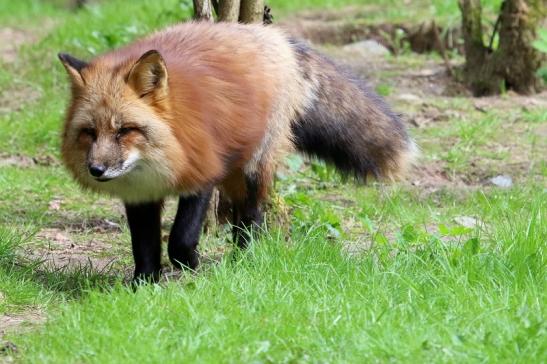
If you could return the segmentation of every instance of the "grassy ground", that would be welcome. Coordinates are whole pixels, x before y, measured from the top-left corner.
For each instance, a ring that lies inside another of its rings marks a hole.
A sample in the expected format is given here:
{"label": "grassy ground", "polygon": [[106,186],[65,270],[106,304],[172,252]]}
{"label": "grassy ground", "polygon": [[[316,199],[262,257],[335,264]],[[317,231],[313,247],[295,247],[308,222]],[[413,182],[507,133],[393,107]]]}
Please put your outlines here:
{"label": "grassy ground", "polygon": [[[123,283],[132,266],[127,228],[118,202],[79,191],[58,161],[59,130],[68,91],[64,72],[55,55],[61,49],[85,58],[189,15],[187,2],[171,0],[131,2],[111,1],[72,14],[58,2],[0,0],[0,30],[11,29],[20,41],[15,58],[0,56],[0,361],[35,362],[127,362],[131,361],[246,362],[539,362],[547,356],[545,312],[547,282],[545,278],[546,221],[545,217],[546,138],[547,110],[542,96],[525,98],[512,95],[483,99],[445,96],[455,86],[438,71],[443,65],[437,56],[406,55],[365,60],[338,47],[324,49],[360,72],[406,116],[423,151],[422,161],[409,182],[393,186],[357,186],[341,181],[330,168],[291,156],[279,173],[276,189],[287,219],[277,219],[270,213],[268,231],[241,259],[233,259],[223,231],[205,236],[201,248],[205,260],[198,274],[168,272],[162,284],[131,291]],[[456,2],[412,2],[412,6],[396,7],[381,16],[396,19],[436,15],[448,20]],[[512,188],[501,188],[487,183],[490,177],[507,174],[513,178]],[[282,19],[295,9],[295,1],[271,1]],[[320,0],[298,2],[299,8],[333,6],[342,4]],[[169,228],[174,209],[172,200],[167,207],[165,231]],[[364,3],[348,0],[344,6]]]}

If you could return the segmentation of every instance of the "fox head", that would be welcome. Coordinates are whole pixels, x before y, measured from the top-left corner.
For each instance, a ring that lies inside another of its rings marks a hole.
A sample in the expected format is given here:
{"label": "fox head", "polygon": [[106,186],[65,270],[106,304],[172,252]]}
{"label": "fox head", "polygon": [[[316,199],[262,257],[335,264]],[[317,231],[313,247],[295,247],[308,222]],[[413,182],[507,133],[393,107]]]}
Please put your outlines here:
{"label": "fox head", "polygon": [[99,58],[90,63],[84,62],[66,54],[59,54],[59,58],[67,71],[72,85],[72,101],[68,111],[63,134],[62,153],[65,164],[81,184],[94,190],[119,196],[128,201],[139,201],[155,199],[154,193],[161,194],[162,189],[166,189],[173,184],[173,169],[169,162],[168,155],[177,155],[179,159],[184,159],[181,151],[167,150],[175,148],[178,144],[164,117],[168,112],[169,106],[168,97],[169,93],[167,68],[161,55],[156,50],[150,50],[140,57],[116,62],[108,58],[103,59]]}

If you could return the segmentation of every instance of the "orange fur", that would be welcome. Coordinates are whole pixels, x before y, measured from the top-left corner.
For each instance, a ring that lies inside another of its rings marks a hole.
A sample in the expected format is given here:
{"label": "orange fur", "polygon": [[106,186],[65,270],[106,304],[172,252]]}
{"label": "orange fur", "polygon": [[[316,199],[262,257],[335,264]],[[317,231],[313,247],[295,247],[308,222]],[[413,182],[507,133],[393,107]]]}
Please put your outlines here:
{"label": "orange fur", "polygon": [[[257,198],[261,201],[267,196],[277,161],[287,150],[295,146],[302,152],[331,161],[343,172],[353,172],[359,179],[371,174],[377,177],[395,177],[409,165],[414,148],[402,124],[386,105],[351,76],[346,75],[338,66],[303,45],[288,39],[279,29],[257,25],[203,22],[179,24],[96,58],[84,67],[65,55],[60,55],[72,81],[72,101],[67,113],[62,152],[65,163],[78,181],[85,187],[120,197],[127,202],[157,201],[168,195],[193,194],[215,185],[222,185],[233,200],[243,199],[246,176],[258,181]],[[87,168],[91,163],[112,168],[115,178],[105,183],[92,178]],[[96,133],[93,143],[83,136],[87,127]],[[120,131],[128,128],[133,131],[128,134]]]}
{"label": "orange fur", "polygon": [[[264,138],[273,109],[283,72],[283,64],[277,66],[271,62],[257,44],[256,34],[239,25],[227,25],[223,27],[213,27],[205,23],[190,23],[176,26],[94,59],[82,72],[85,85],[75,84],[72,104],[67,115],[66,129],[70,129],[77,109],[88,107],[88,113],[93,113],[98,129],[110,128],[110,124],[103,120],[115,116],[120,110],[134,108],[130,113],[137,114],[145,109],[157,116],[165,128],[173,137],[172,142],[162,146],[162,152],[171,171],[169,189],[174,193],[191,193],[207,185],[221,183],[224,178],[235,170],[244,168]],[[126,78],[143,53],[156,49],[164,60],[168,75],[168,86],[165,94],[150,93],[141,98]],[[65,162],[83,184],[93,189],[101,190],[103,186],[87,181],[80,166],[83,160],[80,156],[75,162],[73,152],[76,148],[65,131],[65,140],[63,151]],[[97,109],[106,109],[103,115],[97,116]]]}

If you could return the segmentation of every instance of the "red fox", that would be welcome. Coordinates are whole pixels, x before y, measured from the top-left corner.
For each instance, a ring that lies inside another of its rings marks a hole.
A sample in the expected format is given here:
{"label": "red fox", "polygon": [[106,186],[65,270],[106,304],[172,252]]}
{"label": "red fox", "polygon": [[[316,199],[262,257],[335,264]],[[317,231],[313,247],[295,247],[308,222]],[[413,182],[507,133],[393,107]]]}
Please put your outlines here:
{"label": "red fox", "polygon": [[225,23],[192,22],[172,26],[126,46],[99,56],[88,63],[66,54],[58,54],[71,79],[72,97],[66,117],[62,145],[63,161],[77,181],[85,188],[121,198],[125,204],[135,263],[135,280],[157,280],[160,273],[161,238],[160,229],[162,202],[165,197],[176,194],[180,199],[168,246],[169,257],[174,266],[194,269],[198,264],[197,244],[213,186],[218,186],[233,204],[234,239],[242,248],[247,244],[249,228],[261,226],[263,203],[267,198],[277,161],[292,148],[331,163],[341,172],[364,180],[368,175],[381,179],[393,179],[403,174],[411,162],[416,147],[398,116],[358,78],[303,43],[293,39],[274,27]]}

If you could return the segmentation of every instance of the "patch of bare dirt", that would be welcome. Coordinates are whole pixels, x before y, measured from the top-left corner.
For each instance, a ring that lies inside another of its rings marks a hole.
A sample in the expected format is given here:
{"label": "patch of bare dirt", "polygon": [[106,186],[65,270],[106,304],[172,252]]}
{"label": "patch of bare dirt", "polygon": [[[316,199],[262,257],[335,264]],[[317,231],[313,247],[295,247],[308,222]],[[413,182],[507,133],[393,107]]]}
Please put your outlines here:
{"label": "patch of bare dirt", "polygon": [[[9,341],[5,341],[4,338],[6,334],[16,332],[25,332],[33,327],[44,323],[46,319],[45,315],[41,310],[34,308],[20,313],[4,314],[0,314],[0,363],[12,363],[14,360],[11,354],[17,352],[18,348],[15,344]],[[0,291],[0,302],[2,299]]]}
{"label": "patch of bare dirt", "polygon": [[22,168],[29,168],[37,165],[44,166],[49,166],[54,165],[59,163],[53,157],[45,155],[33,157],[23,155],[19,154],[0,154],[0,167],[9,166],[14,166]]}
{"label": "patch of bare dirt", "polygon": [[[424,102],[424,98],[431,97],[470,96],[470,92],[466,90],[464,86],[457,82],[449,75],[445,66],[441,61],[434,61],[430,60],[426,61],[418,68],[413,69],[407,65],[396,60],[388,60],[384,57],[364,57],[361,55],[347,51],[342,48],[326,49],[331,56],[355,71],[358,74],[364,77],[370,85],[375,86],[381,83],[386,83],[390,85],[396,85],[396,93],[389,96],[392,98],[398,98],[412,104],[420,104]],[[386,73],[391,76],[386,81]],[[453,68],[459,66],[454,63]]]}
{"label": "patch of bare dirt", "polygon": [[0,61],[7,63],[11,63],[16,61],[19,48],[24,44],[33,42],[39,39],[39,36],[34,32],[29,30],[19,29],[11,27],[0,27]]}
{"label": "patch of bare dirt", "polygon": [[[63,219],[56,222],[51,225],[51,229],[52,228],[74,233],[85,231],[96,233],[118,233],[122,231],[122,227],[119,223],[106,219],[98,218],[84,219],[86,220],[78,219],[69,219]],[[56,206],[56,204],[61,203],[57,200],[50,201],[50,206]]]}
{"label": "patch of bare dirt", "polygon": [[[15,64],[17,60],[20,47],[25,44],[36,42],[39,38],[38,32],[10,27],[0,27],[0,64]],[[7,90],[0,91],[0,115],[11,112],[17,111],[21,109],[22,105],[39,99],[42,96],[40,91],[25,84],[15,84]]]}
{"label": "patch of bare dirt", "polygon": [[430,104],[426,103],[423,99],[418,99],[421,104],[417,111],[413,112],[403,115],[403,120],[415,127],[419,128],[426,127],[433,123],[440,122],[444,122],[448,121],[453,118],[460,118],[463,116],[460,112],[453,110],[442,109]]}
{"label": "patch of bare dirt", "polygon": [[74,267],[90,267],[97,271],[106,271],[119,260],[113,253],[113,245],[107,241],[113,241],[112,236],[95,233],[89,237],[76,239],[70,231],[57,228],[50,228],[41,229],[34,237],[31,244],[26,248],[23,254],[25,257],[44,262],[45,265],[53,268]]}
{"label": "patch of bare dirt", "polygon": [[20,330],[26,327],[42,323],[45,321],[45,315],[41,310],[37,309],[33,309],[20,313],[8,314],[4,314],[0,315],[0,351],[2,348],[2,339],[6,333],[15,331],[16,330]]}
{"label": "patch of bare dirt", "polygon": [[42,94],[38,89],[31,87],[27,85],[20,84],[14,86],[5,92],[0,93],[0,115],[9,113],[11,112],[20,111],[25,104],[33,102],[41,98]]}
{"label": "patch of bare dirt", "polygon": [[527,109],[542,108],[547,108],[547,91],[544,91],[538,94],[525,96],[517,94],[512,91],[502,96],[491,96],[475,98],[473,102],[476,109],[480,111],[503,110],[515,110],[515,108],[523,108]]}
{"label": "patch of bare dirt", "polygon": [[367,39],[374,40],[383,45],[396,55],[407,43],[414,52],[421,53],[437,50],[456,49],[462,51],[460,43],[456,41],[462,35],[459,27],[443,28],[431,21],[423,21],[419,23],[379,23],[371,22],[371,14],[381,13],[381,6],[377,5],[357,6],[333,10],[317,10],[301,12],[279,24],[292,35],[305,39],[315,44],[343,45]]}
{"label": "patch of bare dirt", "polygon": [[42,18],[39,23],[36,24],[30,28],[22,29],[24,28],[12,27],[8,26],[0,27],[0,62],[7,63],[13,63],[17,61],[18,53],[21,46],[37,42],[55,26],[55,21],[50,18]]}
{"label": "patch of bare dirt", "polygon": [[394,47],[389,40],[396,31],[395,27],[389,24],[371,25],[366,26],[354,22],[336,21],[326,22],[319,20],[296,19],[280,25],[292,35],[302,39],[305,39],[315,44],[322,44],[343,45],[366,39],[372,39],[385,46],[393,51]]}
{"label": "patch of bare dirt", "polygon": [[469,186],[462,180],[449,176],[441,161],[437,161],[426,164],[420,164],[419,168],[415,168],[410,178],[410,183],[415,186],[430,190],[436,190],[448,185],[460,187],[464,187]]}
{"label": "patch of bare dirt", "polygon": [[[25,29],[14,27],[0,27],[0,64],[13,65],[16,70],[17,68],[20,48],[25,45],[34,43],[40,40],[55,24],[53,20],[46,19],[32,29]],[[42,95],[41,91],[23,82],[15,82],[6,90],[1,90],[0,95],[0,115],[7,113],[21,110],[23,105],[38,100]]]}
{"label": "patch of bare dirt", "polygon": [[544,144],[547,140],[547,123],[543,123],[534,130],[534,134],[541,138],[541,140],[543,140]]}
{"label": "patch of bare dirt", "polygon": [[361,6],[349,6],[341,8],[329,9],[324,9],[306,10],[299,12],[294,16],[289,18],[282,23],[290,25],[300,21],[309,21],[326,22],[348,20],[366,18],[369,14],[381,11],[381,5],[374,5]]}

